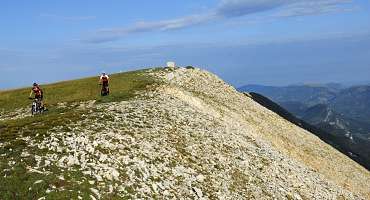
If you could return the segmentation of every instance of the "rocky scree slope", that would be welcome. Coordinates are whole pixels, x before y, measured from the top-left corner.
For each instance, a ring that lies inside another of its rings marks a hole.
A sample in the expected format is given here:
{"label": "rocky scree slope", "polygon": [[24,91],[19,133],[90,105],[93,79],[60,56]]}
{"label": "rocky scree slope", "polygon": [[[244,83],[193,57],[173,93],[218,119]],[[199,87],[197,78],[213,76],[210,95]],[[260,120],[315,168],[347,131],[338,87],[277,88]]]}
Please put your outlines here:
{"label": "rocky scree slope", "polygon": [[[43,153],[35,154],[24,149],[23,158],[34,157],[35,161],[27,167],[28,173],[40,173],[40,179],[34,183],[34,187],[47,181],[46,177],[53,173],[63,184],[46,184],[46,190],[41,198],[47,198],[67,190],[67,185],[76,182],[79,190],[76,197],[80,199],[87,197],[92,199],[119,198],[159,198],[236,199],[370,199],[370,173],[366,170],[316,137],[280,117],[233,88],[211,73],[198,69],[180,69],[147,71],[147,76],[156,79],[159,84],[139,94],[134,98],[126,101],[97,104],[93,101],[77,103],[77,109],[85,111],[81,119],[48,130],[48,136],[39,141],[31,137],[21,137],[30,147],[38,149]],[[8,164],[11,171],[15,163],[10,160]]]}

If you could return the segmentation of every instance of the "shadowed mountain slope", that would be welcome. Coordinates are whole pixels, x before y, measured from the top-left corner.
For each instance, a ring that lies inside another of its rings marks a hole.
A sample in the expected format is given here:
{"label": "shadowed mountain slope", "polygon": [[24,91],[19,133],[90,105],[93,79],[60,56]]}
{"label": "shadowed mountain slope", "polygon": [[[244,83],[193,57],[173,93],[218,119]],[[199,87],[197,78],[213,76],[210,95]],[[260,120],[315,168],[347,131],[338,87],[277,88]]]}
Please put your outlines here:
{"label": "shadowed mountain slope", "polygon": [[[361,137],[349,135],[345,135],[348,133],[336,134],[339,130],[345,130],[342,128],[337,128],[337,123],[340,123],[340,118],[336,118],[332,116],[328,112],[328,108],[324,105],[319,105],[314,108],[309,109],[310,112],[307,112],[307,121],[300,119],[296,117],[292,114],[276,103],[264,96],[257,93],[245,93],[249,96],[254,100],[263,106],[276,113],[280,116],[294,124],[314,134],[324,141],[351,158],[355,161],[362,165],[369,170],[370,168],[370,153],[367,147],[370,146],[370,142],[367,140]],[[329,122],[335,122],[335,124],[325,123],[323,117],[332,120]],[[351,136],[351,140],[347,139]]]}

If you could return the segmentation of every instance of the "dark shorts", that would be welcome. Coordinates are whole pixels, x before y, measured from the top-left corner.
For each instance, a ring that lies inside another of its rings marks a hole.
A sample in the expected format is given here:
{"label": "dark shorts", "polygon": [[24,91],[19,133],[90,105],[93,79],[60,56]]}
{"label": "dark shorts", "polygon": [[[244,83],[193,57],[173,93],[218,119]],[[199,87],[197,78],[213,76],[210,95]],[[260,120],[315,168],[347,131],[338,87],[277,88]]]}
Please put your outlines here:
{"label": "dark shorts", "polygon": [[42,101],[43,99],[43,95],[35,95],[35,99]]}

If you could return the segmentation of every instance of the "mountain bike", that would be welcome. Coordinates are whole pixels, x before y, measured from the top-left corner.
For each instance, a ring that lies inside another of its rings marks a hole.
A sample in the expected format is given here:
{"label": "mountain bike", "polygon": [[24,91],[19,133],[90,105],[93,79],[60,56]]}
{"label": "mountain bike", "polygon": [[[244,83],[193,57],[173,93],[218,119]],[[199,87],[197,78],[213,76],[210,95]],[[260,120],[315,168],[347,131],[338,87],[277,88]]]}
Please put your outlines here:
{"label": "mountain bike", "polygon": [[105,96],[109,95],[109,88],[108,84],[98,84],[102,86],[101,91],[101,96]]}
{"label": "mountain bike", "polygon": [[44,112],[44,107],[40,106],[43,104],[41,104],[41,100],[37,98],[29,98],[29,99],[33,100],[32,103],[31,110],[31,114],[33,115],[40,114]]}

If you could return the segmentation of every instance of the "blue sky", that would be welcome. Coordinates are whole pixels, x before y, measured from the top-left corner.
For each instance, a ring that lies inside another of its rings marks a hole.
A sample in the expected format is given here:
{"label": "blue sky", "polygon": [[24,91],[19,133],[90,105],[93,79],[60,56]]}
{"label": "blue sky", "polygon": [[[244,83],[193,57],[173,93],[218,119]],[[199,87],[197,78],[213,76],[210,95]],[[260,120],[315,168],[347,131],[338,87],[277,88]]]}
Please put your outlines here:
{"label": "blue sky", "polygon": [[152,66],[160,66],[170,59],[182,65],[200,66],[217,74],[235,86],[252,83],[274,85],[281,85],[310,82],[335,82],[352,83],[370,81],[370,2],[365,0],[193,0],[181,1],[159,0],[154,1],[138,0],[77,1],[73,0],[54,1],[40,0],[29,1],[4,0],[0,1],[0,73],[4,75],[0,84],[1,89],[28,86],[35,81],[44,83],[95,75],[103,70],[111,73]]}

